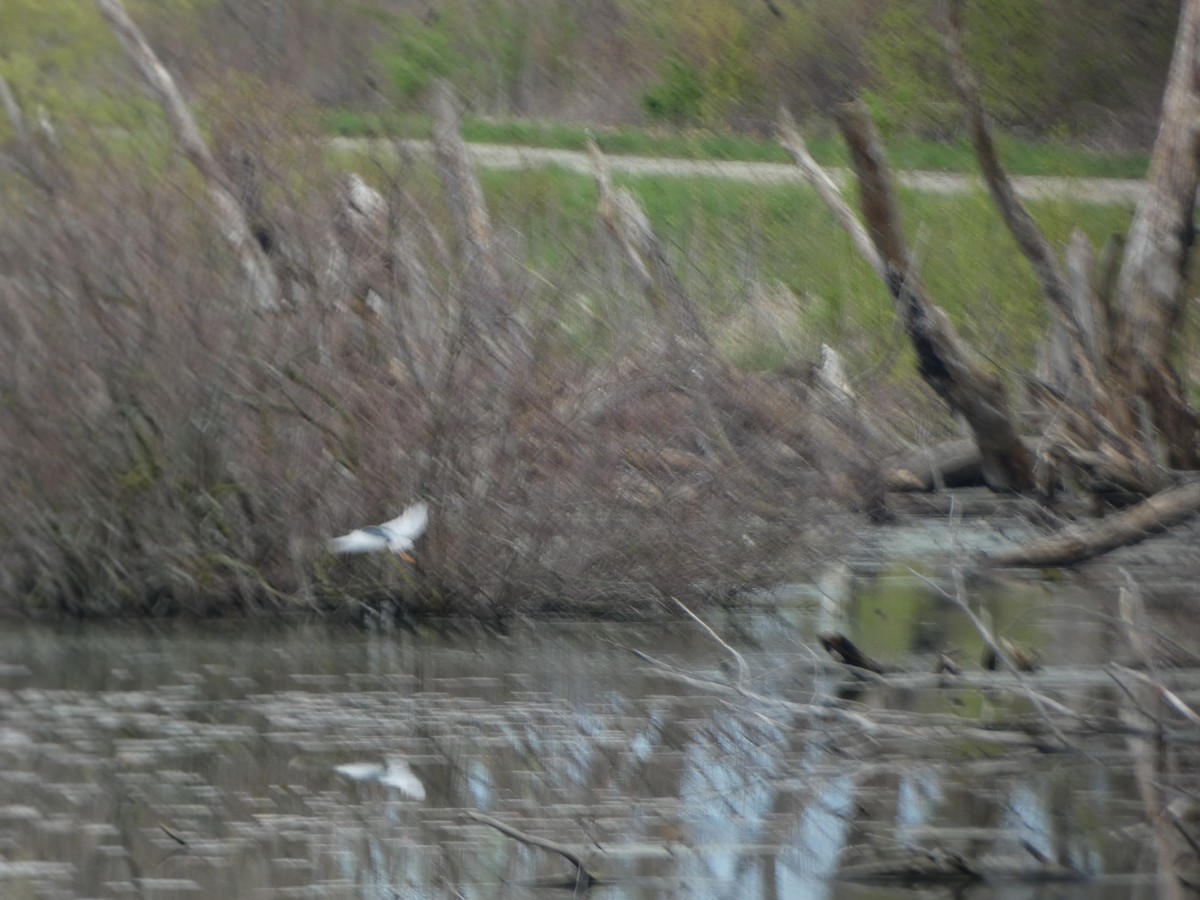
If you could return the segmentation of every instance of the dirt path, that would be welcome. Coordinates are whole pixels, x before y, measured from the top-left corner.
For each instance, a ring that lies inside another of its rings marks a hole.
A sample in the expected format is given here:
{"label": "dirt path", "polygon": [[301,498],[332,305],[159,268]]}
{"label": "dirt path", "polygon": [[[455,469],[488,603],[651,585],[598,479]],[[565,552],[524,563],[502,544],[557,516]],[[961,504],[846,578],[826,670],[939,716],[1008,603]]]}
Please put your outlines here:
{"label": "dirt path", "polygon": [[[606,158],[612,170],[629,174],[721,178],[760,184],[781,184],[804,181],[797,169],[789,164],[760,162],[704,161],[652,157],[611,155]],[[1137,180],[1040,176],[1013,176],[1019,196],[1031,199],[1065,198],[1098,203],[1134,204],[1142,193],[1143,183]],[[506,170],[536,168],[554,165],[572,171],[591,174],[591,166],[587,154],[575,151],[492,144],[471,144],[471,151],[477,163],[484,168]],[[901,186],[931,193],[954,194],[984,189],[978,176],[928,171],[904,171],[897,175]],[[393,141],[337,138],[333,142],[334,149],[356,149],[391,150]],[[394,143],[405,152],[420,157],[431,155],[430,143],[423,141],[405,140]],[[851,179],[846,169],[832,168],[828,172],[838,185],[844,187]]]}

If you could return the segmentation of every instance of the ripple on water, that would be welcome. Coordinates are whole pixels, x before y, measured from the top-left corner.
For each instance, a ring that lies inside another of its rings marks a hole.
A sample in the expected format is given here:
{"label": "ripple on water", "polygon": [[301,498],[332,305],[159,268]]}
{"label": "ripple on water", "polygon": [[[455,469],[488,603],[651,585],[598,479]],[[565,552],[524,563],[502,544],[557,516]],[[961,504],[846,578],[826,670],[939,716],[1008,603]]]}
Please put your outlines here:
{"label": "ripple on water", "polygon": [[[742,692],[713,692],[662,673],[619,646],[636,647],[687,672],[723,680],[727,652],[694,627],[540,626],[499,639],[485,634],[380,636],[321,629],[60,632],[20,627],[0,635],[5,722],[0,731],[0,842],[0,894],[127,896],[135,877],[144,896],[390,896],[395,893],[513,897],[561,895],[530,887],[528,880],[569,871],[562,859],[526,849],[461,814],[475,809],[535,835],[597,849],[604,871],[624,878],[633,898],[687,890],[690,896],[771,896],[801,883],[832,898],[853,893],[830,878],[865,834],[875,843],[936,842],[964,853],[1032,842],[1096,861],[1096,871],[1134,871],[1139,848],[1113,835],[1140,824],[1140,812],[1119,741],[1089,745],[1089,754],[1055,759],[966,739],[865,732],[852,718],[818,715],[844,684],[838,671],[816,677],[816,602],[807,620],[801,603],[784,620],[726,624],[749,669]],[[961,640],[937,605],[892,594],[850,608],[849,623],[888,621],[882,639]],[[865,721],[945,698],[934,685],[886,692],[859,684],[859,701],[841,705]],[[1010,714],[1000,694],[963,688],[950,712],[973,722]],[[380,780],[346,778],[337,768],[368,763],[386,772],[390,761],[400,760],[422,789],[406,793]],[[1116,698],[1098,685],[1085,697],[1091,709],[1113,708]],[[66,664],[87,654],[92,687]],[[779,863],[777,884],[747,874],[768,872],[767,859]],[[1049,680],[1040,688],[1067,698],[1067,688]]]}

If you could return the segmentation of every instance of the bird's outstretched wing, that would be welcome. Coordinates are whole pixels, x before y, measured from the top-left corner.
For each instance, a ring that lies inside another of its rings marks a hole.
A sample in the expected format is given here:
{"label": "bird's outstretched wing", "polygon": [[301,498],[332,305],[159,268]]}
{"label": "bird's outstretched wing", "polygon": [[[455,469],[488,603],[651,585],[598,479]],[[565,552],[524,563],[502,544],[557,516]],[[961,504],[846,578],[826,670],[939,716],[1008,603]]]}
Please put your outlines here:
{"label": "bird's outstretched wing", "polygon": [[329,546],[333,553],[346,555],[377,552],[392,549],[400,553],[411,548],[413,542],[425,531],[428,521],[428,508],[426,503],[418,503],[406,509],[400,516],[381,525],[361,528],[331,540]]}
{"label": "bird's outstretched wing", "polygon": [[389,545],[387,533],[382,529],[374,526],[369,528],[359,529],[330,540],[330,549],[333,553],[349,555],[382,551],[387,549]]}
{"label": "bird's outstretched wing", "polygon": [[428,505],[422,502],[409,507],[398,517],[383,524],[379,527],[390,534],[395,539],[403,539],[411,542],[416,540],[426,529],[428,522]]}

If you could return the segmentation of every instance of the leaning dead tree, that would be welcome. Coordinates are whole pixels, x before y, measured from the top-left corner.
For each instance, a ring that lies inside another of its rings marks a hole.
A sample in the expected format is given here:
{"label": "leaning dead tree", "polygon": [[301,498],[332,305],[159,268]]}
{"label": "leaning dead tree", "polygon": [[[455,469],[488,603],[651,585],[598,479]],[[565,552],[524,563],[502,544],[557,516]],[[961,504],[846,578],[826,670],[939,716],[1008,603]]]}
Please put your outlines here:
{"label": "leaning dead tree", "polygon": [[224,238],[237,256],[247,281],[254,305],[263,310],[281,306],[281,292],[277,277],[249,225],[246,211],[227,187],[219,167],[175,83],[119,0],[96,0],[100,11],[144,80],[158,98],[181,150],[201,176],[212,203],[212,213]]}
{"label": "leaning dead tree", "polygon": [[942,34],[953,81],[962,101],[975,154],[992,200],[1033,272],[1052,317],[1051,334],[1032,392],[1047,426],[1037,442],[1021,434],[1029,429],[1009,406],[1000,379],[978,362],[922,286],[903,236],[899,207],[880,141],[863,103],[843,106],[838,117],[860,188],[861,213],[857,216],[808,153],[785,111],[778,126],[781,142],[885,284],[916,353],[918,369],[925,381],[970,428],[985,483],[995,490],[1013,490],[1048,500],[1067,482],[1104,501],[1135,506],[1098,526],[1079,526],[1040,545],[996,557],[997,564],[1070,564],[1146,537],[1200,512],[1193,472],[1200,468],[1200,419],[1190,404],[1172,358],[1185,309],[1186,270],[1195,230],[1192,223],[1200,165],[1200,0],[1185,0],[1147,181],[1119,261],[1110,252],[1100,259],[1084,235],[1075,233],[1062,261],[1019,198],[999,158],[976,80],[961,46],[963,0],[950,0]]}

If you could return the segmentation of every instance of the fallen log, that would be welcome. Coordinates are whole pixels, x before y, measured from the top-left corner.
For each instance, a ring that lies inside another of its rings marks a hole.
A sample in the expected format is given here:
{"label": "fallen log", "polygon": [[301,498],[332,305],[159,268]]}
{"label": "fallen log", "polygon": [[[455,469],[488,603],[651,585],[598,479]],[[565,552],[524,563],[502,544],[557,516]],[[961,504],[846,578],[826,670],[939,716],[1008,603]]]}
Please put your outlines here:
{"label": "fallen log", "polygon": [[912,451],[885,463],[883,475],[886,489],[890,491],[908,491],[929,492],[945,488],[980,486],[984,484],[981,457],[977,446],[972,440],[950,440],[935,446]]}
{"label": "fallen log", "polygon": [[1200,479],[1158,493],[1138,504],[1101,520],[1080,526],[1074,526],[1040,541],[984,557],[984,561],[990,566],[1071,566],[1122,547],[1132,545],[1184,521],[1200,512]]}

